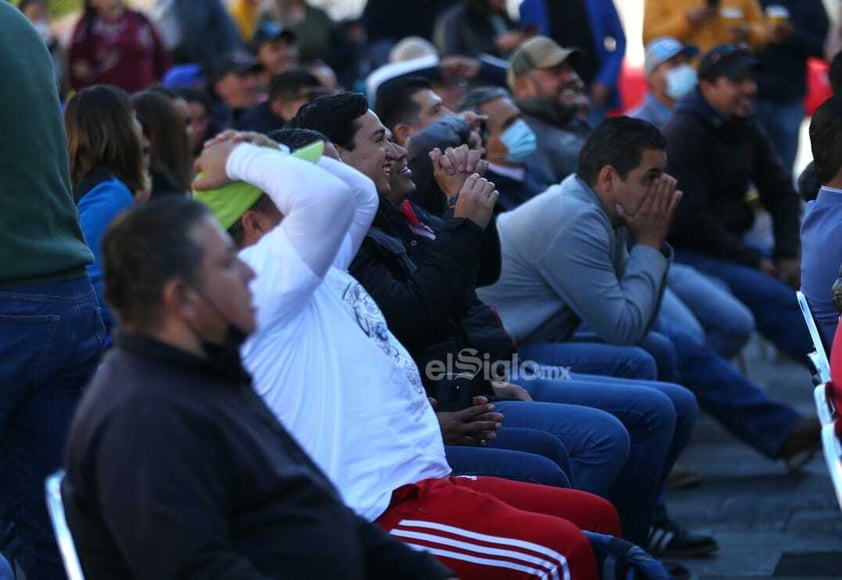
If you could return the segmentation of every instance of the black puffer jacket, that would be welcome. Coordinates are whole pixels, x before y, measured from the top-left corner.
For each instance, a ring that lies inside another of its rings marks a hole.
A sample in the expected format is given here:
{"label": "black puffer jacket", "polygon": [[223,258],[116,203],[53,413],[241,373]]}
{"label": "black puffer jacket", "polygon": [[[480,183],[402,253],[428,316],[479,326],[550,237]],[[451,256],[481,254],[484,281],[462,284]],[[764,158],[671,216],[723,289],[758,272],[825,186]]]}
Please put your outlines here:
{"label": "black puffer jacket", "polygon": [[745,199],[751,183],[756,186],[762,204],[774,220],[775,258],[797,257],[800,253],[799,222],[799,201],[791,181],[771,147],[768,137],[755,118],[725,119],[696,91],[677,105],[674,116],[664,131],[667,142],[668,172],[678,179],[678,187],[685,193],[674,221],[669,240],[676,248],[686,248],[726,261],[755,266],[760,262],[761,254],[743,244],[742,237],[753,225],[754,212]]}
{"label": "black puffer jacket", "polygon": [[[380,208],[369,233],[349,270],[368,291],[380,307],[392,332],[406,347],[421,369],[429,360],[440,359],[449,353],[455,355],[464,348],[473,348],[482,353],[488,353],[491,361],[511,358],[515,345],[503,327],[496,313],[477,298],[474,288],[494,283],[500,274],[500,249],[497,231],[493,223],[484,231],[470,220],[453,218],[440,219],[409,202],[410,211],[400,209],[381,199]],[[406,213],[416,216],[418,223],[414,232]],[[435,236],[435,240],[416,232],[425,227]]]}

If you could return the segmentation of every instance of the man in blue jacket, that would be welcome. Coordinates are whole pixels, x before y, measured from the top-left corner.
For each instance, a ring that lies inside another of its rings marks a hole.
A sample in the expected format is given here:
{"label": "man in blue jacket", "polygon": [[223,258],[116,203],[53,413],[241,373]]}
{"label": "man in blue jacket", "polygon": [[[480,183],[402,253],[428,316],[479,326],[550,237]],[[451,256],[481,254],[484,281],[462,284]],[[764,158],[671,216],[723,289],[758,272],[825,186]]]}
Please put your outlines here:
{"label": "man in blue jacket", "polygon": [[839,318],[839,314],[832,299],[832,288],[842,261],[842,246],[838,243],[842,232],[842,147],[839,137],[842,126],[842,96],[834,96],[823,103],[814,114],[810,127],[810,133],[816,174],[822,184],[817,199],[808,203],[801,231],[801,238],[803,246],[802,275],[802,289],[808,301],[827,351],[830,352]]}

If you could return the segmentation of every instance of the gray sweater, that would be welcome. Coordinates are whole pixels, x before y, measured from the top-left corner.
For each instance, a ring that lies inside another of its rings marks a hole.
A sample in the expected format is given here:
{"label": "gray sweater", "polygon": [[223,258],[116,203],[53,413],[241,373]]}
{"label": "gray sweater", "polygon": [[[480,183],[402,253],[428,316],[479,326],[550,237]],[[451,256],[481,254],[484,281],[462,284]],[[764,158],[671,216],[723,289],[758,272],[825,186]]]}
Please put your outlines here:
{"label": "gray sweater", "polygon": [[657,311],[672,253],[667,245],[664,253],[647,246],[636,245],[629,253],[627,228],[614,226],[595,192],[574,174],[567,179],[512,211],[499,216],[498,225],[502,247],[502,273],[498,283],[478,290],[480,298],[497,309],[507,330],[519,341],[562,341],[569,338],[581,322],[585,322],[607,343],[622,345],[637,345],[647,333]]}

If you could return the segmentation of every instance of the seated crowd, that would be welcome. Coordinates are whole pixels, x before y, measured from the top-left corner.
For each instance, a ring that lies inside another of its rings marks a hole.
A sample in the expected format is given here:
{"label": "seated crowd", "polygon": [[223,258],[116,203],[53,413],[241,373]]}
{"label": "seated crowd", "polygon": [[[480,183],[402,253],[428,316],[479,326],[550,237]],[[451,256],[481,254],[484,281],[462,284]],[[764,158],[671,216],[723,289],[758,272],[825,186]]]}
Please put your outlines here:
{"label": "seated crowd", "polygon": [[[820,422],[769,396],[733,363],[754,331],[806,368],[813,346],[794,293],[802,284],[829,350],[839,320],[832,291],[842,260],[833,243],[842,222],[841,96],[819,106],[809,128],[814,162],[804,179],[821,187],[803,214],[783,137],[754,114],[757,100],[772,120],[804,94],[780,95],[765,88],[777,53],[817,56],[829,24],[806,25],[809,1],[783,24],[763,17],[757,0],[743,2],[747,20],[732,30],[711,9],[673,8],[647,1],[646,34],[671,21],[645,48],[646,98],[622,117],[617,84],[626,39],[611,0],[581,4],[562,15],[551,2],[524,0],[518,25],[495,0],[408,2],[403,15],[379,0],[370,0],[362,21],[338,24],[304,2],[234,1],[230,18],[217,1],[194,11],[174,0],[151,18],[114,0],[86,1],[63,67],[40,0],[23,0],[18,10],[0,1],[0,130],[0,225],[0,353],[0,440],[0,548],[32,579],[66,577],[41,492],[46,476],[63,466],[62,500],[83,571],[88,578],[600,578],[606,575],[599,537],[620,537],[648,552],[654,571],[689,579],[688,570],[670,558],[707,556],[719,550],[716,538],[687,529],[669,516],[665,489],[699,475],[676,461],[688,444],[700,409],[761,455],[795,472],[820,449]],[[397,38],[381,34],[386,13],[402,31]],[[831,65],[831,84],[842,85],[842,59]],[[618,50],[602,50],[608,35]],[[367,95],[341,87],[369,87]]]}

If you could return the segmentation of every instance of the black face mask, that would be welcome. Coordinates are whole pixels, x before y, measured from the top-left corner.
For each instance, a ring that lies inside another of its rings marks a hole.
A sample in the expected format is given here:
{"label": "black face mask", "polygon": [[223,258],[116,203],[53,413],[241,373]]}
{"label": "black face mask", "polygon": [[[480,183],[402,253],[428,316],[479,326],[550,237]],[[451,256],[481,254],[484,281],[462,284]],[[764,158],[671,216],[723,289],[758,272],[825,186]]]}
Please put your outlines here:
{"label": "black face mask", "polygon": [[194,290],[211,309],[223,320],[227,321],[226,337],[222,343],[213,343],[202,340],[201,346],[211,367],[221,375],[240,380],[245,379],[250,381],[250,377],[243,367],[239,349],[249,337],[240,327],[230,322],[220,309],[202,292],[194,287]]}

